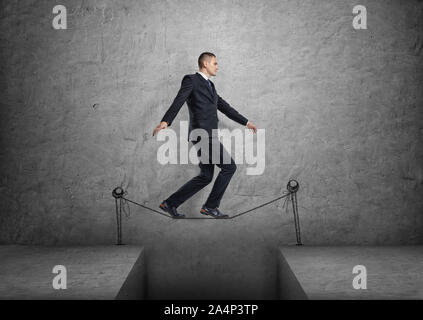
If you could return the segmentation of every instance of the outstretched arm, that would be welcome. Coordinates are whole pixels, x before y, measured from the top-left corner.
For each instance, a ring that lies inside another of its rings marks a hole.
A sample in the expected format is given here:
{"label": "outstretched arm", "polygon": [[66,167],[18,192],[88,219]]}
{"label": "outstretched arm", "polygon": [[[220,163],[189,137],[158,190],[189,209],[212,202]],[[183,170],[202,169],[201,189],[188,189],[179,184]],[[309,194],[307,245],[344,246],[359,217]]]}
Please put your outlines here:
{"label": "outstretched arm", "polygon": [[217,106],[218,110],[225,114],[227,117],[236,122],[245,126],[249,129],[253,130],[255,134],[257,130],[257,127],[246,118],[242,115],[236,110],[232,107],[222,98],[218,95],[218,99]]}
{"label": "outstretched arm", "polygon": [[171,125],[172,122],[178,113],[184,103],[191,93],[193,86],[192,82],[190,77],[186,75],[182,80],[181,87],[178,93],[173,102],[163,117],[159,125],[154,129],[153,136],[160,130],[166,128]]}
{"label": "outstretched arm", "polygon": [[170,126],[172,122],[190,94],[193,88],[193,84],[191,79],[189,76],[185,76],[182,81],[180,90],[179,91],[172,104],[167,111],[161,121],[163,122],[164,121],[168,123],[168,126]]}

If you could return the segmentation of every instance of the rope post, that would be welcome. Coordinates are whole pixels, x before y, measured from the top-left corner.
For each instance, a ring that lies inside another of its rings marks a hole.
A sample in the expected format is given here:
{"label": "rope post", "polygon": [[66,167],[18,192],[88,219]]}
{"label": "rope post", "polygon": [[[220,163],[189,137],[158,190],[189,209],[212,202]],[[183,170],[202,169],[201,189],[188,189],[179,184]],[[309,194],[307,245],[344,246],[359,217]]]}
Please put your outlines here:
{"label": "rope post", "polygon": [[115,199],[116,210],[117,228],[117,241],[116,245],[122,245],[122,198],[124,194],[124,190],[120,187],[116,187],[112,192],[112,194]]}
{"label": "rope post", "polygon": [[302,245],[301,238],[300,229],[300,225],[298,212],[297,193],[297,192],[299,188],[299,183],[295,180],[289,180],[288,184],[287,185],[287,189],[290,193],[293,210],[294,220],[295,225],[296,237],[297,242],[296,245]]}

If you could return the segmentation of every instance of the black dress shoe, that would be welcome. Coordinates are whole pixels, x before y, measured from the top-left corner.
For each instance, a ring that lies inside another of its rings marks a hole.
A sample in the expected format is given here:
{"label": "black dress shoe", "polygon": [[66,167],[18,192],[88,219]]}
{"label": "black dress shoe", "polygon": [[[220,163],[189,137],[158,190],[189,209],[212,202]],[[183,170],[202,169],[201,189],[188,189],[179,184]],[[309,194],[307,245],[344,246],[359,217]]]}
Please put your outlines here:
{"label": "black dress shoe", "polygon": [[229,218],[229,216],[225,214],[224,214],[217,208],[210,208],[206,207],[203,205],[200,211],[200,213],[204,215],[208,215],[213,217],[216,218]]}
{"label": "black dress shoe", "polygon": [[172,218],[185,218],[185,215],[177,212],[176,207],[173,207],[169,205],[166,201],[164,201],[160,204],[159,208],[166,212],[170,214]]}

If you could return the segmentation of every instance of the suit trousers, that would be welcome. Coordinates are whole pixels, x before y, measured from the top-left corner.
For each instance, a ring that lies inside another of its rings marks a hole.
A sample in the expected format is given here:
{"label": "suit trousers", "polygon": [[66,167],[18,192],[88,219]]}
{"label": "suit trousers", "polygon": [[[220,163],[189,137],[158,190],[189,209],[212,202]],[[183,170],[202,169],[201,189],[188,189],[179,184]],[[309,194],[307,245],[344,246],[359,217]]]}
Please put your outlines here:
{"label": "suit trousers", "polygon": [[[208,137],[209,141],[208,143],[209,149],[208,155],[203,156],[209,161],[200,162],[199,166],[201,170],[199,175],[193,178],[181,187],[166,200],[170,206],[177,207],[211,182],[214,175],[214,166],[216,165],[221,169],[216,179],[210,194],[204,205],[210,208],[214,208],[219,207],[221,200],[230,181],[236,170],[236,164],[230,155],[223,146],[217,137]],[[201,140],[193,141],[193,143],[197,150],[197,155],[201,158],[201,149],[197,143]]]}

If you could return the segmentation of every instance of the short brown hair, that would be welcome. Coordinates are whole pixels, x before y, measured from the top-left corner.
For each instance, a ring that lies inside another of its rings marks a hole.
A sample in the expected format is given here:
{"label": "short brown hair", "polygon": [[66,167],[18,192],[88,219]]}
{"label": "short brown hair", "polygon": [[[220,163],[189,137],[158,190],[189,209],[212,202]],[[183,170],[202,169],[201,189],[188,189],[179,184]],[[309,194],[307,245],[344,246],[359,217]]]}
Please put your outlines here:
{"label": "short brown hair", "polygon": [[216,57],[213,53],[209,52],[204,52],[199,56],[198,61],[198,65],[200,69],[204,66],[203,65],[204,60],[210,61],[211,57]]}

